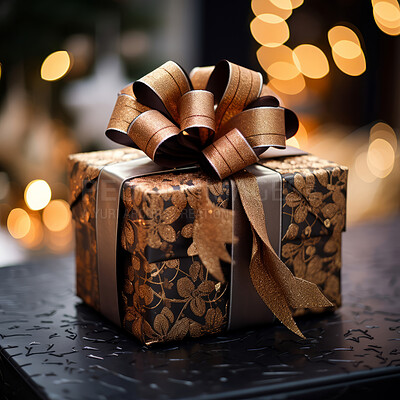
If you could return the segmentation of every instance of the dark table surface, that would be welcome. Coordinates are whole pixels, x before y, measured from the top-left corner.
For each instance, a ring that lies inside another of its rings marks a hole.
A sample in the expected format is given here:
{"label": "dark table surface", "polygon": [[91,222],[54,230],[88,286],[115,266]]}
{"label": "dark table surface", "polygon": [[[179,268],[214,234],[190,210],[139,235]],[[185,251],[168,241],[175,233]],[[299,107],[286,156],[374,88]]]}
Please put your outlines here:
{"label": "dark table surface", "polygon": [[365,398],[381,396],[394,390],[398,394],[400,381],[400,216],[351,228],[343,235],[343,270],[342,277],[343,307],[334,313],[298,319],[299,327],[308,338],[303,341],[280,325],[228,334],[150,348],[144,347],[83,304],[74,294],[74,262],[72,258],[57,258],[0,269],[0,398],[49,399],[167,399],[312,398]]}

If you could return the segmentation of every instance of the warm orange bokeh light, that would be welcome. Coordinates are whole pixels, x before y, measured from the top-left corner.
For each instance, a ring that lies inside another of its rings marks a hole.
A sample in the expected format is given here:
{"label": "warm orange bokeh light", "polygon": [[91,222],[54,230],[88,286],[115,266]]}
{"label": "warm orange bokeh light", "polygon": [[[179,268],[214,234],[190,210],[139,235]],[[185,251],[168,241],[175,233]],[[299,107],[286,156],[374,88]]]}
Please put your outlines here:
{"label": "warm orange bokeh light", "polygon": [[281,80],[288,80],[293,79],[297,76],[298,76],[300,72],[299,71],[293,63],[289,63],[285,61],[277,61],[268,67],[266,71],[270,77],[275,78]]}
{"label": "warm orange bokeh light", "polygon": [[348,40],[340,40],[333,45],[332,50],[334,52],[338,55],[344,58],[349,59],[353,59],[360,56],[362,52],[362,51],[361,47],[352,41]]}
{"label": "warm orange bokeh light", "polygon": [[332,55],[335,63],[340,70],[348,75],[353,76],[358,76],[365,72],[366,68],[366,62],[363,51],[359,56],[355,58],[351,59],[344,58],[339,55],[334,51],[332,51]]}
{"label": "warm orange bokeh light", "polygon": [[250,29],[253,36],[255,40],[259,43],[264,46],[271,47],[275,47],[279,46],[288,40],[290,34],[288,26],[285,20],[277,15],[273,14],[261,14],[252,20],[250,24]]}
{"label": "warm orange bokeh light", "polygon": [[25,201],[28,207],[32,210],[39,210],[44,208],[49,202],[51,198],[51,191],[50,187],[46,181],[40,179],[36,179],[38,180],[31,181],[26,187],[24,194]]}
{"label": "warm orange bokeh light", "polygon": [[301,92],[305,87],[305,82],[304,78],[302,74],[298,74],[295,78],[288,80],[282,80],[276,79],[274,78],[270,80],[270,83],[273,88],[279,92],[286,94],[293,95],[295,95]]}
{"label": "warm orange bokeh light", "polygon": [[55,81],[60,79],[66,75],[69,71],[71,66],[71,59],[67,51],[57,51],[52,53],[43,61],[41,69],[41,79],[48,81]]}
{"label": "warm orange bokeh light", "polygon": [[30,229],[31,225],[31,221],[30,217],[26,211],[20,208],[14,208],[9,214],[7,220],[7,227],[10,234],[16,239],[20,239],[27,235]]}
{"label": "warm orange bokeh light", "polygon": [[304,0],[291,0],[293,10],[294,9],[300,7],[304,2]]}
{"label": "warm orange bokeh light", "polygon": [[46,227],[51,231],[58,232],[64,229],[70,224],[71,220],[71,212],[68,203],[63,200],[52,200],[46,207],[43,212],[43,221]]}
{"label": "warm orange bokeh light", "polygon": [[332,28],[328,31],[328,39],[331,46],[332,47],[338,42],[344,40],[353,42],[359,46],[360,46],[360,41],[356,33],[348,27],[339,25]]}
{"label": "warm orange bokeh light", "polygon": [[393,169],[394,165],[395,157],[395,153],[391,145],[385,139],[377,138],[369,145],[367,157],[367,163],[370,170],[376,177],[381,178],[388,176]]}
{"label": "warm orange bokeh light", "polygon": [[332,56],[337,67],[346,74],[352,76],[358,76],[365,72],[366,68],[366,60],[357,34],[349,28],[345,26],[334,26],[328,33],[328,39],[332,49]]}
{"label": "warm orange bokeh light", "polygon": [[294,65],[292,53],[292,49],[291,49],[285,45],[282,45],[277,47],[267,47],[263,46],[258,49],[257,54],[257,58],[262,68],[266,71],[273,64],[277,62],[285,62],[290,63]]}
{"label": "warm orange bokeh light", "polygon": [[370,130],[370,142],[372,143],[375,139],[380,138],[386,140],[392,147],[394,151],[395,152],[396,152],[398,145],[398,141],[397,136],[394,130],[388,125],[382,122],[377,122],[379,123],[374,124]]}
{"label": "warm orange bokeh light", "polygon": [[31,215],[30,217],[31,223],[30,228],[27,234],[22,238],[21,237],[21,242],[24,247],[31,249],[35,249],[39,247],[42,243],[44,235],[43,232],[43,227],[39,216]]}
{"label": "warm orange bokeh light", "polygon": [[329,70],[329,64],[327,59],[323,51],[316,46],[309,44],[303,44],[293,49],[293,59],[296,66],[304,75],[310,78],[319,79],[323,77],[328,74]]}
{"label": "warm orange bokeh light", "polygon": [[283,19],[286,20],[292,13],[292,8],[285,9],[281,8],[273,3],[271,0],[252,0],[251,5],[252,10],[255,15],[257,16],[263,14],[273,14],[277,15]]}

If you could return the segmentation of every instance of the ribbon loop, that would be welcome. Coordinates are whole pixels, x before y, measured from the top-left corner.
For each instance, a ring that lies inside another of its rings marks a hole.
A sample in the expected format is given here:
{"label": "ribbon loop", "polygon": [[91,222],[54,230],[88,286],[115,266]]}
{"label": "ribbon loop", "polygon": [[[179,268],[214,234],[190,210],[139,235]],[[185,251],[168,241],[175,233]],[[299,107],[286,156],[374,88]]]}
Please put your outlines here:
{"label": "ribbon loop", "polygon": [[209,66],[207,67],[197,67],[193,69],[191,71],[189,76],[193,86],[193,89],[198,90],[205,90],[210,76],[212,73],[215,67],[213,66]]}
{"label": "ribbon loop", "polygon": [[191,90],[193,91],[186,92],[180,99],[179,105],[180,127],[182,131],[191,129],[192,128],[206,128],[213,132],[215,131],[214,95],[211,92],[203,90]]}
{"label": "ribbon loop", "polygon": [[189,78],[180,66],[174,62],[168,61],[155,70],[144,76],[144,77],[133,83],[132,88],[137,100],[141,103],[149,107],[156,109],[167,116],[171,116],[173,120],[179,124],[179,118],[178,105],[180,97],[191,89],[191,84]]}
{"label": "ribbon loop", "polygon": [[132,141],[152,159],[155,160],[157,151],[163,142],[170,138],[179,134],[179,129],[167,118],[157,110],[149,110],[139,115],[132,123],[128,130],[128,134]]}
{"label": "ribbon loop", "polygon": [[285,126],[284,109],[279,107],[261,107],[248,109],[237,115],[230,120],[224,126],[221,131],[222,136],[234,128],[238,129],[248,141],[251,147],[257,149],[259,154],[264,151],[269,147],[285,148],[286,144],[286,135]]}
{"label": "ribbon loop", "polygon": [[216,111],[216,123],[217,139],[223,135],[219,131],[221,127],[233,117],[238,114],[252,102],[259,97],[262,87],[263,80],[261,74],[246,68],[237,65],[225,60],[217,64],[209,79],[206,89],[214,93],[215,99],[218,104]]}
{"label": "ribbon loop", "polygon": [[206,159],[219,178],[223,179],[244,168],[256,162],[258,158],[247,141],[239,131],[238,129],[234,129],[211,144],[202,151]]}

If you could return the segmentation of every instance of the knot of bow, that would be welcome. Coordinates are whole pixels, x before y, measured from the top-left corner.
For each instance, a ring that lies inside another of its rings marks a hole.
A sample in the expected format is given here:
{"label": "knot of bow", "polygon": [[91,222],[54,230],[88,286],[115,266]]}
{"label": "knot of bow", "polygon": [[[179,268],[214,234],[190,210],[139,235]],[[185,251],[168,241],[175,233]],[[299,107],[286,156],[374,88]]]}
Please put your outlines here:
{"label": "knot of bow", "polygon": [[185,166],[197,163],[208,173],[222,179],[256,162],[259,155],[270,147],[285,148],[285,141],[296,133],[298,126],[298,119],[293,112],[280,106],[277,98],[262,93],[266,91],[261,74],[225,60],[220,62],[214,67],[195,68],[189,77],[181,67],[173,61],[169,61],[150,73],[125,88],[120,92],[106,132],[107,136],[113,141],[123,145],[141,149],[155,162],[163,167],[172,168]]}

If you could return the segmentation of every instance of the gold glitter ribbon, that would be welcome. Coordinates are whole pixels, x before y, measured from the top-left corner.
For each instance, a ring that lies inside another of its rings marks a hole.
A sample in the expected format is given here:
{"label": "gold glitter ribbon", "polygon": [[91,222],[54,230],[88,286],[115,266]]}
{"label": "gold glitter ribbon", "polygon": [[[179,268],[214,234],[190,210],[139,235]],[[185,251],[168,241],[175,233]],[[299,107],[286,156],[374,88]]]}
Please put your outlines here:
{"label": "gold glitter ribbon", "polygon": [[[265,303],[281,322],[298,335],[304,337],[293,320],[291,309],[309,307],[326,307],[332,305],[313,283],[294,277],[272,248],[266,230],[263,208],[256,178],[243,170],[258,160],[258,155],[270,147],[285,148],[287,139],[294,135],[298,128],[298,119],[293,112],[280,106],[279,100],[268,92],[259,73],[224,60],[213,67],[194,68],[189,77],[179,65],[170,61],[120,91],[106,133],[110,139],[123,145],[141,149],[154,161],[162,167],[175,168],[198,163],[208,173],[223,179],[233,174],[244,209],[250,222],[253,235],[253,243],[250,267],[251,279],[256,290]],[[211,250],[205,243],[197,243],[200,259],[202,253],[209,254]],[[219,267],[210,271],[219,279],[224,278]]]}
{"label": "gold glitter ribbon", "polygon": [[251,226],[253,241],[251,259],[249,269],[252,282],[258,294],[273,313],[283,324],[299,336],[305,338],[297,326],[292,316],[291,309],[315,307],[328,307],[333,305],[321,292],[316,285],[306,280],[295,277],[274,251],[270,243],[265,225],[264,212],[258,185],[255,176],[245,171],[235,173],[234,177],[242,204]]}
{"label": "gold glitter ribbon", "polygon": [[273,96],[260,96],[263,89],[262,74],[223,60],[214,67],[195,68],[189,77],[178,64],[169,61],[124,89],[120,92],[106,132],[107,137],[118,143],[141,149],[154,161],[163,167],[172,168],[198,163],[208,172],[222,179],[258,161],[257,155],[271,147],[284,148],[286,139],[294,135],[298,127],[298,120],[293,112],[279,106],[279,101]]}

